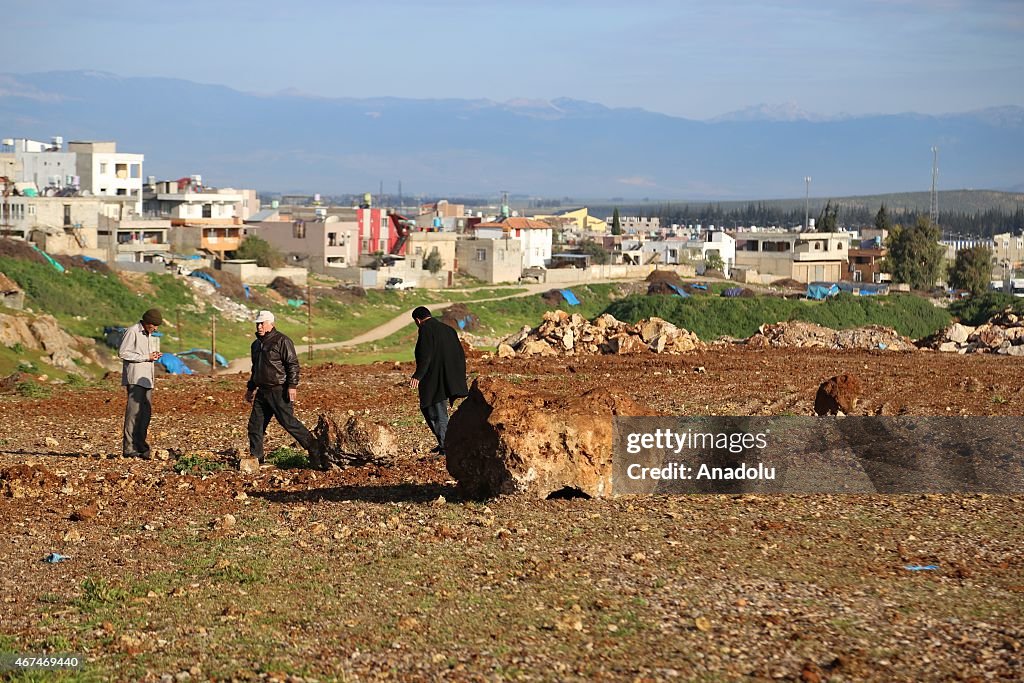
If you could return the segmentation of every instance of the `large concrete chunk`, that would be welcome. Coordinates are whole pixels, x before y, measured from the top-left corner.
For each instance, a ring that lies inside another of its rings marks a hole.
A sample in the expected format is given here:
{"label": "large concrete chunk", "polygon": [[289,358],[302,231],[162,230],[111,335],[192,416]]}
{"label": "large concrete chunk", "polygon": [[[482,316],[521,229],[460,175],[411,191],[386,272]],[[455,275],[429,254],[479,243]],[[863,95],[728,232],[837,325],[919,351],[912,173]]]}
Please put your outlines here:
{"label": "large concrete chunk", "polygon": [[446,441],[447,467],[465,495],[474,498],[492,497],[501,494],[522,494],[541,500],[566,488],[595,498],[611,494],[613,417],[623,415],[656,415],[625,396],[603,389],[597,389],[569,399],[529,391],[495,378],[479,378],[474,382],[469,395],[451,418]]}
{"label": "large concrete chunk", "polygon": [[312,431],[328,464],[340,467],[358,466],[372,463],[387,466],[393,464],[397,453],[397,437],[391,429],[358,416],[343,415],[337,416],[321,414],[315,427]]}

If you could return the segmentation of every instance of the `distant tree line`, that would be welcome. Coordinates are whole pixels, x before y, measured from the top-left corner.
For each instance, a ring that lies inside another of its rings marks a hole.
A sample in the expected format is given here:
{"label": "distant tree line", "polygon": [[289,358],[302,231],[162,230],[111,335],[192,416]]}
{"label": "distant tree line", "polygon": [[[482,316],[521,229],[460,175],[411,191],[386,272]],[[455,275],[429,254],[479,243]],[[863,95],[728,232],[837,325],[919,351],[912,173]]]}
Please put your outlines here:
{"label": "distant tree line", "polygon": [[[744,207],[725,210],[720,204],[662,204],[656,208],[636,209],[624,206],[622,213],[628,215],[651,215],[659,217],[663,225],[680,224],[688,225],[695,224],[723,226],[729,228],[747,225],[793,227],[804,223],[804,208],[785,210],[773,207],[763,202],[750,202]],[[990,237],[995,234],[1009,231],[1018,233],[1024,231],[1024,206],[1019,206],[1012,214],[998,209],[991,209],[978,213],[940,210],[938,226],[942,234],[958,233],[978,237]],[[845,227],[867,227],[874,224],[877,209],[860,206],[847,206],[829,201],[823,211],[812,210],[809,215],[820,224],[824,218],[825,224]],[[919,219],[928,217],[927,211],[888,208],[891,223],[907,226],[915,226]]]}

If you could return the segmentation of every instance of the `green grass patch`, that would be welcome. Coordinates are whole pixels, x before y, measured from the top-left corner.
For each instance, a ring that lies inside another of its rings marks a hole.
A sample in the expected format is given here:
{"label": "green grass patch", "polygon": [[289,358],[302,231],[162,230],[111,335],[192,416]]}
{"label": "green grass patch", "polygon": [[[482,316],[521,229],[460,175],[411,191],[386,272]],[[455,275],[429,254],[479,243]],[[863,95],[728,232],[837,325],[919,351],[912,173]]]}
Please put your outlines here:
{"label": "green grass patch", "polygon": [[50,398],[52,395],[52,387],[30,380],[26,380],[15,384],[15,390],[17,394],[25,398],[40,399]]}
{"label": "green grass patch", "polygon": [[81,582],[82,596],[75,601],[75,605],[84,613],[94,612],[102,607],[122,603],[129,597],[129,592],[112,585],[102,578],[88,577]]}
{"label": "green grass patch", "polygon": [[174,465],[174,471],[180,474],[190,474],[200,476],[220,471],[226,468],[225,463],[193,454],[188,454],[179,458]]}
{"label": "green grass patch", "polygon": [[949,306],[949,311],[963,323],[970,326],[979,326],[996,314],[1010,307],[1018,315],[1024,316],[1024,299],[1000,292],[987,292],[979,296],[973,296],[965,300],[956,301]]}
{"label": "green grass patch", "polygon": [[901,334],[914,338],[924,337],[948,325],[950,317],[948,312],[934,306],[926,299],[912,295],[892,295],[885,297],[857,297],[842,294],[824,302],[784,299],[776,297],[737,298],[705,297],[649,296],[635,295],[608,306],[607,312],[620,320],[631,323],[654,316],[662,318],[693,332],[703,339],[715,339],[722,336],[747,337],[755,333],[762,324],[798,320],[817,324],[834,329],[845,329],[874,325],[891,327]]}
{"label": "green grass patch", "polygon": [[273,451],[267,456],[266,461],[281,469],[296,469],[311,468],[308,455],[305,451],[286,447],[279,447]]}

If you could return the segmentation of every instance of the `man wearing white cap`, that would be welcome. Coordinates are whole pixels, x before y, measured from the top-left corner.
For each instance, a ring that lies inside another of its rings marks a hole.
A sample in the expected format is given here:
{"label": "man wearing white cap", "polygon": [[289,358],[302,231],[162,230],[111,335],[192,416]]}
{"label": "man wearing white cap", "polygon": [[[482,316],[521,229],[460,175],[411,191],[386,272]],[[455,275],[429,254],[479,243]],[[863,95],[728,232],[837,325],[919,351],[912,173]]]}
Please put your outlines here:
{"label": "man wearing white cap", "polygon": [[264,310],[259,312],[255,320],[257,338],[251,346],[252,373],[247,385],[245,400],[253,404],[248,424],[248,432],[250,455],[263,464],[263,443],[266,430],[272,417],[276,417],[281,426],[309,453],[311,464],[320,469],[324,468],[317,442],[308,429],[295,417],[293,405],[295,400],[300,377],[300,367],[298,357],[292,340],[275,328],[275,317],[272,312]]}

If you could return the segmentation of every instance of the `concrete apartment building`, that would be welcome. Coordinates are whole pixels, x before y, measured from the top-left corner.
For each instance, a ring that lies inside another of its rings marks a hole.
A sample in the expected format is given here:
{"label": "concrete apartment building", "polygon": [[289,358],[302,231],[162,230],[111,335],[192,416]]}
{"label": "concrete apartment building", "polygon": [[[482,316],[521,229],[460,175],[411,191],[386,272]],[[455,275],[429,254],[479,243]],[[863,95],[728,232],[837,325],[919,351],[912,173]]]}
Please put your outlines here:
{"label": "concrete apartment building", "polygon": [[1017,270],[1024,269],[1024,235],[1017,235],[1007,232],[994,235],[992,241],[994,268],[1002,276],[1004,270]]}
{"label": "concrete apartment building", "polygon": [[472,238],[459,240],[455,245],[459,271],[488,283],[517,282],[522,275],[523,263],[522,242],[514,239],[493,239]]}
{"label": "concrete apartment building", "polygon": [[845,232],[766,232],[739,232],[735,234],[736,246],[736,267],[756,271],[765,280],[789,278],[802,282],[827,281],[840,281],[847,274],[851,235]]}
{"label": "concrete apartment building", "polygon": [[147,184],[144,197],[145,215],[151,218],[168,219],[171,224],[170,238],[174,251],[184,253],[203,251],[223,259],[227,253],[236,250],[240,245],[244,235],[242,219],[237,213],[239,206],[246,201],[246,192],[230,189],[219,189],[203,187],[197,175],[175,181],[164,181]]}
{"label": "concrete apartment building", "polygon": [[[293,214],[286,210],[269,210],[258,213],[245,224],[247,233],[263,239],[283,254],[290,266],[303,266],[313,272],[340,277],[351,277],[351,274],[343,271],[356,267],[359,259],[359,231],[355,209],[345,209],[340,212],[335,211],[321,219],[317,219],[314,214]],[[298,215],[309,216],[304,219]]]}
{"label": "concrete apartment building", "polygon": [[552,258],[553,229],[547,222],[536,219],[517,217],[509,217],[496,222],[481,223],[473,227],[473,232],[476,237],[482,239],[514,239],[522,242],[522,268],[544,268],[549,264]]}
{"label": "concrete apartment building", "polygon": [[[635,234],[644,233],[651,234],[659,232],[661,228],[660,218],[656,217],[620,216],[619,222],[624,234]],[[610,231],[613,221],[613,216],[609,216],[604,219]]]}
{"label": "concrete apartment building", "polygon": [[69,188],[77,189],[80,185],[77,164],[77,154],[63,149],[63,138],[55,137],[49,142],[44,142],[20,138],[3,140],[3,151],[10,150],[17,164],[12,173],[0,173],[23,183],[31,183],[40,194],[48,194]]}
{"label": "concrete apartment building", "polygon": [[144,155],[117,152],[116,142],[71,141],[68,145],[68,151],[76,155],[76,168],[81,192],[99,196],[113,196],[130,198],[134,205],[134,210],[138,215],[143,213],[143,169]]}

